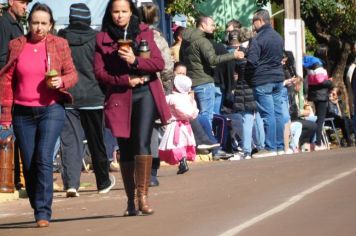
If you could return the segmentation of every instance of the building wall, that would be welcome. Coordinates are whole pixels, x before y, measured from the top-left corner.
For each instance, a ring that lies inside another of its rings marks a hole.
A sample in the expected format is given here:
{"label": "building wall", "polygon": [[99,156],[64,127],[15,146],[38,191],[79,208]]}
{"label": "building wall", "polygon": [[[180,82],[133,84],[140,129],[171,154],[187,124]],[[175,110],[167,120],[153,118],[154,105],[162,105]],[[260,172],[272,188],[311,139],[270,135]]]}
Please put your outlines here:
{"label": "building wall", "polygon": [[[253,13],[260,8],[255,4],[255,0],[207,0],[199,6],[199,10],[205,15],[208,15],[213,17],[219,27],[224,27],[228,21],[232,19],[236,19],[240,21],[244,27],[251,27],[251,21]],[[270,4],[265,8],[271,10]]]}

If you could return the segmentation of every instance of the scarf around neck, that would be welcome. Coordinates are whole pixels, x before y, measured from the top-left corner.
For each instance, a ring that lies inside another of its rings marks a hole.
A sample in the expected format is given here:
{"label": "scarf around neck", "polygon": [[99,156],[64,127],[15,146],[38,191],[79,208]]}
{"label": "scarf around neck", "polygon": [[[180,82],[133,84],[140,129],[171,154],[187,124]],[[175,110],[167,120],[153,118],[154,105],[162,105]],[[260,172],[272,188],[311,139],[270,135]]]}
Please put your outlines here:
{"label": "scarf around neck", "polygon": [[[129,22],[128,26],[126,30],[126,39],[131,39],[132,41],[132,45],[131,45],[133,50],[136,51],[137,47],[136,38],[139,33],[140,33],[139,22],[140,24],[138,17],[134,15],[132,15]],[[116,42],[120,39],[124,39],[125,33],[125,29],[123,28],[118,27],[117,25],[112,22],[110,24],[109,22],[107,29],[108,29],[108,33],[112,39]]]}

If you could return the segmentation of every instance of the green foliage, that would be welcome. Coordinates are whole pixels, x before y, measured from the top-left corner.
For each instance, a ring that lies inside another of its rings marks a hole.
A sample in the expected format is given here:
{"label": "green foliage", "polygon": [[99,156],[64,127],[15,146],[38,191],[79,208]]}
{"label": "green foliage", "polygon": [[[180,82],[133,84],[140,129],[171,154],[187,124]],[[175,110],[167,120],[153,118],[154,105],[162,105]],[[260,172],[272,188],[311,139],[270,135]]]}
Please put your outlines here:
{"label": "green foliage", "polygon": [[214,33],[214,40],[217,42],[222,42],[224,40],[225,36],[225,28],[221,26],[217,25],[215,30]]}
{"label": "green foliage", "polygon": [[337,38],[341,38],[346,41],[350,41],[351,42],[356,40],[356,10],[355,1],[353,0],[301,0],[301,10],[302,18],[307,22],[313,23],[317,23],[318,31],[321,32],[332,35]]}
{"label": "green foliage", "polygon": [[314,51],[318,43],[316,39],[310,31],[306,28],[305,31],[306,48],[306,54],[311,55],[315,54],[314,53]]}
{"label": "green foliage", "polygon": [[270,0],[255,0],[257,6],[262,6],[260,7],[265,6],[266,6],[269,1]]}
{"label": "green foliage", "polygon": [[9,7],[7,3],[2,3],[3,8],[2,6],[1,11],[3,12],[7,11],[8,7]]}
{"label": "green foliage", "polygon": [[190,25],[194,23],[194,19],[201,13],[197,10],[198,5],[206,0],[169,0],[166,9],[166,13],[171,15],[182,14],[186,16]]}

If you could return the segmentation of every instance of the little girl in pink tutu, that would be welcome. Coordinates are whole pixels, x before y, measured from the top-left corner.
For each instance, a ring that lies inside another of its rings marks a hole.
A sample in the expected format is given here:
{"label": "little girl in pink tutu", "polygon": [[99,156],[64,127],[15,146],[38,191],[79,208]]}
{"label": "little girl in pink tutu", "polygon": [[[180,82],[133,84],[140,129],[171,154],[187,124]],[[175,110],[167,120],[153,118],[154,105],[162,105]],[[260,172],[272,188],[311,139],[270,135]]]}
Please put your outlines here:
{"label": "little girl in pink tutu", "polygon": [[190,94],[192,82],[190,78],[184,75],[177,75],[174,79],[174,86],[173,93],[166,96],[167,103],[170,107],[172,115],[172,122],[167,126],[163,137],[159,146],[159,155],[160,159],[172,165],[180,163],[177,174],[183,174],[189,170],[187,163],[187,160],[194,161],[196,153],[195,148],[196,145],[193,133],[189,121],[197,117],[199,111],[192,95]]}

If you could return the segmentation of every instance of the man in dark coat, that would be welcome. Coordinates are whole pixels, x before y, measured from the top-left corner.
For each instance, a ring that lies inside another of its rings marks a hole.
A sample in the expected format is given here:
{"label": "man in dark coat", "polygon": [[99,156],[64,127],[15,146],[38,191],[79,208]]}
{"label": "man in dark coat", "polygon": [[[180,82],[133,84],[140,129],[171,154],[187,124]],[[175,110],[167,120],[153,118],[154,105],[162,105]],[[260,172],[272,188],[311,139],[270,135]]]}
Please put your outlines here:
{"label": "man in dark coat", "polygon": [[109,174],[109,162],[106,153],[104,141],[103,107],[105,95],[102,89],[95,77],[93,66],[95,46],[95,41],[97,32],[90,27],[91,17],[89,8],[83,3],[77,3],[70,6],[70,23],[67,29],[59,31],[58,35],[68,40],[69,45],[71,49],[73,61],[77,70],[79,79],[75,87],[69,90],[74,98],[74,104],[66,104],[66,120],[61,137],[63,172],[62,176],[65,190],[67,191],[67,197],[79,197],[78,191],[80,184],[80,177],[82,165],[83,142],[83,138],[81,134],[83,128],[90,152],[99,193],[106,193],[115,185],[115,177]]}
{"label": "man in dark coat", "polygon": [[7,11],[3,12],[3,14],[0,18],[0,70],[5,66],[7,58],[8,50],[8,45],[11,40],[18,37],[23,35],[24,31],[23,27],[19,22],[21,18],[25,16],[28,3],[33,0],[25,0],[21,1],[15,0],[9,0],[8,3],[9,7]]}
{"label": "man in dark coat", "polygon": [[264,121],[265,133],[265,149],[254,155],[254,157],[264,157],[277,155],[277,151],[284,151],[284,145],[283,137],[284,131],[284,123],[279,121],[283,120],[282,107],[283,105],[282,94],[284,75],[281,62],[283,57],[283,49],[284,47],[282,38],[272,27],[270,23],[270,17],[267,10],[263,9],[256,11],[253,17],[253,25],[257,33],[257,35],[252,39],[250,47],[247,54],[246,75],[246,79],[253,88],[254,95],[261,116]]}

